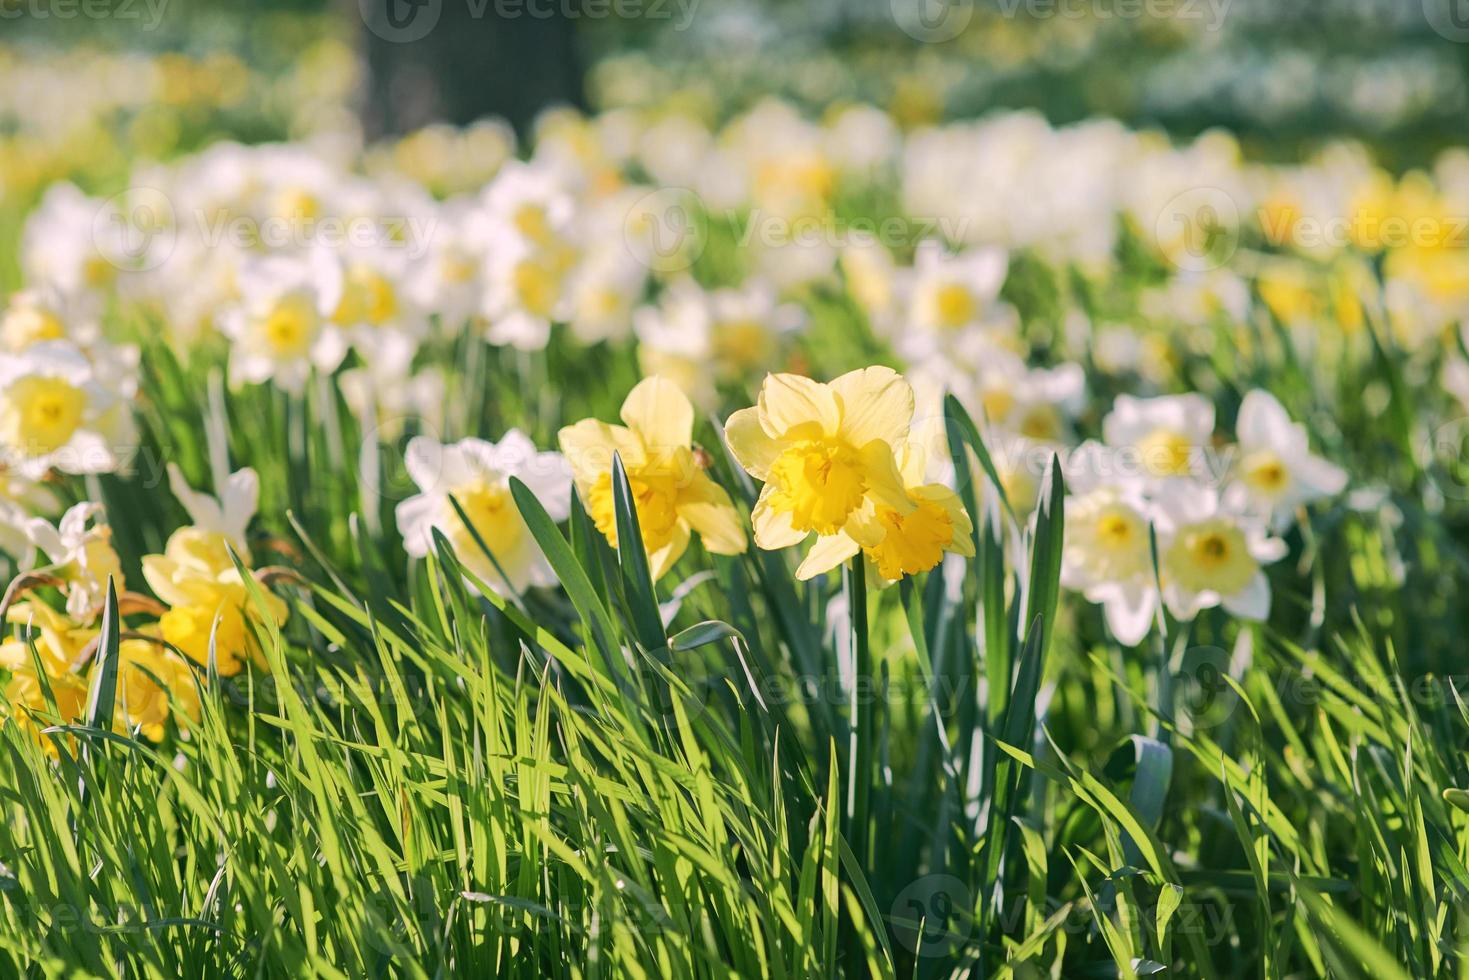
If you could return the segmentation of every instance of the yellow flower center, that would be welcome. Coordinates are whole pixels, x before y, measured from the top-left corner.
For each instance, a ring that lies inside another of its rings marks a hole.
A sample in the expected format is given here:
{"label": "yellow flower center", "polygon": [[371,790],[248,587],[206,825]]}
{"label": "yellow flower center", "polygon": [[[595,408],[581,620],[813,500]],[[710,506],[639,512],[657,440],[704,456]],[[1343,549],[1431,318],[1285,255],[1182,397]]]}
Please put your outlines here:
{"label": "yellow flower center", "polygon": [[359,266],[354,268],[348,273],[343,296],[333,317],[337,323],[345,325],[365,323],[375,327],[380,327],[397,317],[400,306],[395,288],[388,279],[373,269]]}
{"label": "yellow flower center", "polygon": [[86,260],[83,267],[83,278],[86,284],[94,288],[104,288],[114,282],[118,271],[115,265],[102,256],[94,256]]}
{"label": "yellow flower center", "polygon": [[1158,429],[1142,439],[1137,446],[1144,469],[1150,474],[1157,477],[1186,475],[1190,473],[1193,444],[1182,434],[1168,429]]}
{"label": "yellow flower center", "polygon": [[556,301],[559,288],[559,278],[555,270],[545,263],[530,259],[525,259],[516,264],[512,276],[513,287],[522,306],[529,312],[540,317],[549,317]]}
{"label": "yellow flower center", "polygon": [[[451,491],[474,530],[498,560],[519,548],[521,536],[525,529],[508,487],[483,477]],[[480,550],[471,533],[456,513],[450,523],[451,532],[448,536],[457,550],[464,554],[479,554]]]}
{"label": "yellow flower center", "polygon": [[945,283],[937,288],[934,298],[935,313],[940,326],[952,329],[963,326],[974,319],[978,305],[972,292],[964,285],[957,283]]}
{"label": "yellow flower center", "polygon": [[[645,547],[651,553],[658,551],[670,540],[677,523],[678,481],[672,474],[628,473],[628,480]],[[590,490],[588,504],[594,523],[614,548],[618,543],[615,502],[610,472],[600,475]]]}
{"label": "yellow flower center", "polygon": [[1284,463],[1276,453],[1264,449],[1246,457],[1242,464],[1243,479],[1251,488],[1267,498],[1279,497],[1290,485],[1290,474]]}
{"label": "yellow flower center", "polygon": [[36,343],[65,338],[65,328],[59,318],[49,311],[39,307],[29,306],[11,310],[5,317],[0,329],[0,342],[11,351],[21,351]]}
{"label": "yellow flower center", "polygon": [[1063,434],[1063,423],[1061,414],[1054,405],[1040,404],[1028,408],[1018,426],[1020,434],[1030,439],[1041,441],[1059,441]]}
{"label": "yellow flower center", "polygon": [[920,500],[912,513],[903,515],[890,508],[878,508],[878,518],[886,530],[886,535],[876,547],[865,549],[868,556],[877,564],[879,572],[886,578],[892,580],[926,571],[938,565],[946,548],[952,543],[954,536],[953,522],[947,511],[935,501]]}
{"label": "yellow flower center", "polygon": [[525,238],[537,243],[544,243],[551,238],[550,222],[544,208],[537,204],[526,203],[517,207],[511,219],[515,227]]}
{"label": "yellow flower center", "polygon": [[725,368],[736,373],[771,363],[775,354],[775,343],[770,331],[761,322],[751,319],[722,322],[714,327],[712,341],[715,358]]}
{"label": "yellow flower center", "polygon": [[279,217],[309,220],[319,216],[321,209],[320,203],[317,197],[304,189],[297,188],[285,191],[278,197],[276,213]]}
{"label": "yellow flower center", "polygon": [[303,356],[309,351],[318,327],[318,316],[308,297],[301,295],[291,295],[281,299],[259,323],[258,327],[261,338],[270,352],[279,357],[294,357]]}
{"label": "yellow flower center", "polygon": [[461,254],[452,254],[445,257],[442,261],[440,269],[443,280],[448,283],[459,285],[471,282],[478,271],[478,264],[469,256]]}
{"label": "yellow flower center", "polygon": [[1249,552],[1243,533],[1229,522],[1217,519],[1190,526],[1180,531],[1165,555],[1164,564],[1167,575],[1190,591],[1213,591],[1230,596],[1243,590],[1258,569],[1258,564]]}
{"label": "yellow flower center", "polygon": [[18,380],[4,395],[0,405],[0,438],[7,444],[38,456],[53,452],[68,444],[80,426],[86,405],[86,395],[78,388],[63,379],[31,376]]}
{"label": "yellow flower center", "polygon": [[775,488],[769,499],[770,506],[778,512],[790,512],[792,526],[799,531],[814,530],[824,535],[837,533],[860,504],[868,487],[858,452],[843,441],[824,438],[796,443],[783,451],[771,467],[768,483]]}
{"label": "yellow flower center", "polygon": [[1150,563],[1150,547],[1146,524],[1137,512],[1125,504],[1110,502],[1095,508],[1082,504],[1067,524],[1068,550],[1092,577],[1109,582],[1129,579],[1146,572]]}
{"label": "yellow flower center", "polygon": [[1011,392],[1003,388],[991,388],[984,392],[980,400],[985,417],[994,424],[1001,424],[1014,408],[1015,400]]}

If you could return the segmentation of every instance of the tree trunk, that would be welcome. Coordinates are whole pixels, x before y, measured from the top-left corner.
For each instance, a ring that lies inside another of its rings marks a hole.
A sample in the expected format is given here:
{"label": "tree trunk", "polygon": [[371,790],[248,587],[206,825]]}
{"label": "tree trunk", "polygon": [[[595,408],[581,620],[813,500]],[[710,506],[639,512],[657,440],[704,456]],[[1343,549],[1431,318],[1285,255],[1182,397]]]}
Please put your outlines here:
{"label": "tree trunk", "polygon": [[342,0],[361,24],[368,76],[360,115],[368,138],[400,134],[438,120],[463,125],[486,116],[502,116],[523,136],[538,112],[557,103],[583,107],[582,79],[573,20],[564,13],[564,0]]}

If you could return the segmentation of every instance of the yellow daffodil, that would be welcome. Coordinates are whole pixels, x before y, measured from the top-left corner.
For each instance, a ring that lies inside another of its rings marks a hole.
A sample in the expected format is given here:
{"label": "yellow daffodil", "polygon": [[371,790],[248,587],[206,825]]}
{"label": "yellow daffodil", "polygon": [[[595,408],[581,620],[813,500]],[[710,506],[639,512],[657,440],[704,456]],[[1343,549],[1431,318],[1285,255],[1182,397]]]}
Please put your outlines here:
{"label": "yellow daffodil", "polygon": [[[873,367],[844,374],[827,385],[788,373],[767,376],[755,407],[738,411],[727,421],[726,434],[732,452],[746,470],[766,483],[752,515],[757,545],[770,551],[798,544],[814,531],[819,538],[796,573],[802,579],[826,572],[862,549],[887,579],[933,568],[946,550],[966,550],[969,519],[948,489],[922,483],[922,457],[907,443],[914,410],[914,394],[908,382],[889,368]],[[900,469],[898,453],[903,453],[909,472]]]}
{"label": "yellow daffodil", "polygon": [[629,394],[620,411],[623,427],[588,418],[561,430],[558,437],[580,495],[597,528],[615,548],[617,535],[612,478],[613,454],[620,455],[634,499],[639,523],[655,579],[667,572],[688,547],[692,532],[698,532],[707,551],[717,554],[739,554],[747,548],[745,534],[729,495],[704,472],[692,445],[694,410],[688,399],[673,381],[653,376],[639,383]]}
{"label": "yellow daffodil", "polygon": [[[171,608],[159,620],[161,637],[201,664],[208,664],[210,636],[215,634],[218,670],[223,677],[239,673],[249,661],[263,668],[265,664],[250,633],[248,622],[257,619],[260,613],[235,565],[229,559],[226,534],[187,526],[171,535],[163,554],[143,557],[143,575],[156,595]],[[289,616],[286,604],[271,593],[262,591],[268,614],[279,624]]]}
{"label": "yellow daffodil", "polygon": [[910,439],[897,448],[898,466],[913,510],[906,514],[886,505],[867,501],[857,519],[877,543],[864,545],[845,531],[819,538],[798,568],[797,579],[804,580],[826,573],[861,551],[882,580],[892,582],[933,569],[947,552],[973,557],[972,522],[957,493],[942,484],[925,482],[928,454],[921,441]]}
{"label": "yellow daffodil", "polygon": [[192,670],[184,660],[166,648],[148,640],[124,640],[119,647],[116,727],[130,731],[136,729],[153,742],[162,741],[168,719],[172,716],[181,728],[200,716],[201,706]]}

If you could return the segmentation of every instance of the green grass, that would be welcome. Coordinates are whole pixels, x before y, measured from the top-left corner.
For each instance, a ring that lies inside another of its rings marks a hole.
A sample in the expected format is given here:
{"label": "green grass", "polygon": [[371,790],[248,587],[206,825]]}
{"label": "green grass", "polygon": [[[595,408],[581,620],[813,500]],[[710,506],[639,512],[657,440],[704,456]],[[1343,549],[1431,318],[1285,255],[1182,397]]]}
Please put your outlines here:
{"label": "green grass", "polygon": [[[936,572],[879,592],[837,575],[797,584],[790,554],[690,555],[655,589],[641,550],[614,552],[578,506],[560,529],[522,489],[515,497],[564,587],[505,600],[481,597],[447,544],[410,566],[396,538],[391,506],[409,491],[396,460],[411,429],[377,444],[328,386],[295,399],[267,389],[223,391],[217,351],[181,363],[158,341],[145,345],[144,458],[133,475],[100,481],[129,579],[183,517],[151,480],[168,459],[205,484],[212,451],[259,470],[264,490],[256,554],[299,569],[305,581],[274,586],[293,606],[287,625],[258,635],[271,672],[199,679],[204,715],[189,736],[158,744],[108,731],[111,641],[100,646],[87,722],[53,729],[50,756],[18,725],[0,726],[0,974],[32,976],[1043,976],[1427,976],[1465,971],[1469,841],[1462,677],[1466,509],[1446,464],[1421,448],[1453,408],[1424,384],[1435,363],[1366,341],[1330,363],[1299,356],[1265,319],[1249,354],[1220,343],[1186,358],[1180,375],[1227,407],[1264,382],[1375,498],[1317,508],[1272,576],[1277,610],[1267,626],[1242,626],[1213,611],[1133,650],[1106,641],[1098,610],[1057,589],[1064,486],[1053,477],[1036,527],[1022,535],[994,510],[975,526],[976,555],[949,584]],[[498,434],[515,423],[548,446],[558,425],[591,413],[607,419],[637,375],[629,351],[577,355],[558,343],[525,374],[520,360],[466,340],[427,355],[456,367],[449,434]],[[865,360],[870,338],[809,345],[816,373],[828,376]],[[989,465],[974,423],[950,405],[952,449]],[[716,450],[715,472],[744,508],[754,500],[750,482]],[[381,493],[365,488],[356,447],[375,447]],[[641,540],[619,479],[619,540]],[[718,448],[714,425],[701,422],[700,442]]]}

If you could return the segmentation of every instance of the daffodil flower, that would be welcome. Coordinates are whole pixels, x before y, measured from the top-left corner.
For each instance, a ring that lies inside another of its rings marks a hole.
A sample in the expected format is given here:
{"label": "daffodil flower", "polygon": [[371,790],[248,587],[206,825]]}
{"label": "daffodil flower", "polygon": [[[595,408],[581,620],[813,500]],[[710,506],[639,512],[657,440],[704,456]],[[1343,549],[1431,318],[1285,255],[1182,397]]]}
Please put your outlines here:
{"label": "daffodil flower", "polygon": [[118,467],[120,456],[136,441],[130,412],[114,390],[102,380],[97,369],[81,350],[64,341],[44,341],[0,362],[0,465],[9,465],[26,478],[39,479],[53,468],[75,474],[110,472]]}
{"label": "daffodil flower", "polygon": [[[513,500],[508,479],[517,477],[531,489],[553,520],[564,520],[569,513],[570,473],[560,453],[539,452],[527,436],[512,429],[497,444],[474,438],[446,445],[424,436],[414,438],[407,447],[405,461],[410,476],[422,492],[399,503],[395,517],[407,551],[411,557],[425,557],[433,549],[432,530],[444,534],[465,566],[491,588],[518,593],[531,586],[548,587],[556,584],[555,576]],[[473,529],[468,528],[449,498],[456,500]],[[495,557],[493,562],[484,554],[484,547]]]}
{"label": "daffodil flower", "polygon": [[1262,566],[1285,556],[1285,542],[1271,536],[1263,523],[1228,506],[1214,489],[1197,485],[1185,486],[1181,481],[1157,501],[1157,523],[1163,597],[1173,615],[1182,620],[1191,618],[1203,609],[1221,606],[1240,618],[1259,621],[1268,617],[1271,603],[1270,586]]}
{"label": "daffodil flower", "polygon": [[196,529],[220,535],[244,561],[249,555],[246,537],[246,530],[257,509],[259,497],[259,477],[253,469],[247,468],[235,472],[227,479],[219,499],[195,490],[189,486],[183,474],[175,464],[169,464],[167,469],[171,491],[186,511]]}
{"label": "daffodil flower", "polygon": [[[243,579],[232,565],[226,570],[217,563],[217,537],[199,535],[187,527],[171,537],[163,555],[148,555],[143,559],[143,574],[153,592],[171,608],[159,618],[160,635],[201,665],[207,664],[213,635],[219,674],[232,677],[250,663],[262,668],[266,665],[250,635],[249,622],[259,618]],[[264,596],[269,616],[278,624],[285,622],[289,608],[277,597],[267,592]]]}
{"label": "daffodil flower", "polygon": [[1246,394],[1241,405],[1236,426],[1239,449],[1233,482],[1226,491],[1229,501],[1238,506],[1244,506],[1268,518],[1275,529],[1285,528],[1296,508],[1307,502],[1341,493],[1347,482],[1346,471],[1309,452],[1309,440],[1305,427],[1292,421],[1279,401],[1262,389]]}
{"label": "daffodil flower", "polygon": [[342,284],[339,270],[319,253],[308,256],[272,256],[249,263],[241,273],[240,304],[221,313],[220,328],[233,342],[229,365],[233,382],[257,384],[269,381],[286,391],[300,391],[313,368],[327,372],[336,370],[348,351],[344,333],[330,318],[341,302]]}
{"label": "daffodil flower", "polygon": [[1132,646],[1142,641],[1156,620],[1160,599],[1153,562],[1150,528],[1152,510],[1139,481],[1102,478],[1083,462],[1106,451],[1093,442],[1080,447],[1072,456],[1067,478],[1073,497],[1067,502],[1061,576],[1063,586],[1082,593],[1088,601],[1102,605],[1108,628],[1120,643]]}
{"label": "daffodil flower", "polygon": [[215,637],[216,660],[220,676],[234,676],[250,662],[264,668],[266,664],[250,632],[250,623],[268,615],[277,625],[285,623],[290,610],[282,599],[262,589],[265,608],[263,613],[250,596],[249,589],[226,549],[227,538],[221,532],[197,527],[183,527],[170,536],[163,554],[147,555],[142,560],[143,575],[154,594],[171,608],[159,619],[160,636],[201,665],[209,662],[211,634]]}
{"label": "daffodil flower", "polygon": [[746,536],[728,492],[712,481],[698,461],[693,445],[694,408],[678,386],[664,377],[644,378],[628,395],[621,409],[622,427],[588,418],[561,430],[557,438],[574,474],[578,491],[595,525],[615,548],[618,544],[612,474],[614,453],[621,458],[628,480],[654,579],[666,573],[686,550],[695,531],[708,551],[715,554],[741,554],[746,548]]}
{"label": "daffodil flower", "polygon": [[[905,485],[895,454],[908,438],[914,410],[914,393],[907,381],[887,367],[872,367],[847,373],[827,385],[793,374],[769,374],[761,388],[756,406],[735,412],[726,423],[726,439],[737,460],[753,476],[765,483],[752,514],[756,545],[772,551],[802,543],[813,531],[819,539],[802,573],[817,574],[816,568],[829,568],[855,553],[851,547],[877,548],[895,521],[902,523],[921,509]],[[926,527],[927,517],[916,518]]]}
{"label": "daffodil flower", "polygon": [[1134,458],[1128,462],[1140,477],[1156,480],[1187,477],[1201,478],[1207,474],[1202,456],[1211,438],[1214,425],[1214,406],[1198,393],[1150,398],[1141,398],[1125,395],[1118,396],[1111,412],[1103,419],[1103,435],[1107,445],[1131,454]]}
{"label": "daffodil flower", "polygon": [[25,527],[30,541],[48,556],[57,574],[66,580],[67,613],[80,621],[94,615],[103,606],[109,579],[120,592],[123,586],[121,562],[111,542],[110,529],[104,524],[95,524],[95,518],[102,513],[102,505],[86,502],[72,506],[55,527],[43,518],[32,518]]}
{"label": "daffodil flower", "polygon": [[958,494],[942,483],[927,481],[928,455],[924,442],[909,438],[898,449],[899,469],[912,510],[907,513],[869,499],[856,519],[871,543],[865,545],[845,530],[818,538],[797,570],[796,577],[803,581],[827,572],[861,552],[884,584],[931,570],[939,564],[947,552],[971,558],[974,553],[971,520]]}

